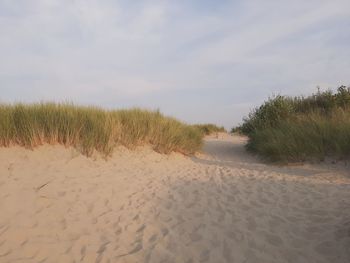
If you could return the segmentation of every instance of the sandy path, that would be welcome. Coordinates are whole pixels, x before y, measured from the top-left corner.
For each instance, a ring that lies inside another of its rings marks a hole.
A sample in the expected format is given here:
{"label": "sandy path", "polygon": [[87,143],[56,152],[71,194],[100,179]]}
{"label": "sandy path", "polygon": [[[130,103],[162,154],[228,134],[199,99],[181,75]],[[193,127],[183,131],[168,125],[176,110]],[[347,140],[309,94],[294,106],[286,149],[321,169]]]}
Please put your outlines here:
{"label": "sandy path", "polygon": [[146,148],[133,152],[121,149],[107,161],[98,157],[88,159],[72,150],[57,146],[44,146],[34,151],[25,150],[15,147],[0,150],[0,262],[187,262],[248,262],[270,263],[275,262],[350,262],[350,181],[346,172],[333,168],[318,166],[286,167],[282,168],[261,163],[243,150],[244,139],[237,137],[225,137],[221,139],[208,139],[204,148],[207,154],[190,159],[177,154],[166,156],[159,155]]}

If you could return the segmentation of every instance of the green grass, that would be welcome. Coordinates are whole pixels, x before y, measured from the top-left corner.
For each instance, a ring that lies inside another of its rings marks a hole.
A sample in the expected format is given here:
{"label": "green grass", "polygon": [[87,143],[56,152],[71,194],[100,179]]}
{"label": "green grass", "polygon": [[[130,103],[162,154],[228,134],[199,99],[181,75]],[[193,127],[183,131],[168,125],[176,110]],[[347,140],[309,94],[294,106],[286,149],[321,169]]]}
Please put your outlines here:
{"label": "green grass", "polygon": [[197,125],[192,125],[197,129],[204,135],[208,135],[219,132],[226,132],[225,128],[221,126],[220,128],[219,126],[212,124],[195,124]]}
{"label": "green grass", "polygon": [[339,109],[326,116],[320,113],[310,113],[301,115],[294,118],[281,121],[276,127],[263,129],[250,134],[250,139],[247,145],[248,149],[259,154],[267,159],[272,161],[295,162],[310,160],[323,161],[327,156],[339,159],[350,158],[350,111],[344,111]]}
{"label": "green grass", "polygon": [[75,147],[87,156],[91,155],[95,150],[109,156],[117,145],[122,145],[131,148],[147,144],[152,146],[154,150],[161,153],[180,152],[184,154],[191,154],[199,150],[202,144],[202,134],[195,128],[190,125],[185,124],[173,118],[163,116],[160,112],[136,109],[108,111],[95,107],[86,107],[69,104],[42,103],[38,104],[4,104],[0,105],[0,146],[20,145],[28,148],[32,148],[46,143],[51,144],[61,144]]}
{"label": "green grass", "polygon": [[344,109],[350,108],[350,88],[346,88],[345,86],[340,86],[335,94],[331,91],[319,92],[310,96],[306,97],[301,96],[297,97],[289,97],[280,95],[270,98],[259,107],[255,109],[249,114],[247,118],[244,118],[242,125],[241,125],[234,130],[239,131],[246,135],[248,135],[253,132],[267,128],[277,126],[281,121],[296,115],[299,114],[306,114],[314,112],[319,112],[324,114],[328,114],[339,108]]}
{"label": "green grass", "polygon": [[258,154],[264,158],[272,161],[287,162],[296,162],[310,160],[323,160],[327,157],[339,159],[348,159],[350,156],[350,89],[343,86],[335,93],[328,91],[324,92],[320,92],[308,97],[292,97],[278,96],[271,98],[258,108],[256,109],[246,118],[241,126],[235,128],[234,130],[243,133],[249,137],[249,141],[247,145],[247,149]]}

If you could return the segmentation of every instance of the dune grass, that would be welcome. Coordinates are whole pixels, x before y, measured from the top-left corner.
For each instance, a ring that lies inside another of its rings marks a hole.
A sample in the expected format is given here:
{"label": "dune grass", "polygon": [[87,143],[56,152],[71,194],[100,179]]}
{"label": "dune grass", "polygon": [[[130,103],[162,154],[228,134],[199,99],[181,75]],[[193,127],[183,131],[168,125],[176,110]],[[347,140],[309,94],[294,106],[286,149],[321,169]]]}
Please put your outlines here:
{"label": "dune grass", "polygon": [[226,132],[225,128],[222,126],[220,127],[214,124],[195,124],[197,125],[192,125],[197,129],[204,135],[208,135],[219,132]]}
{"label": "dune grass", "polygon": [[281,121],[276,127],[272,127],[256,131],[251,134],[247,147],[251,151],[255,152],[272,161],[295,162],[310,160],[322,161],[327,157],[333,157],[337,159],[350,158],[350,111],[338,109],[326,116],[320,113],[311,113],[300,115]]}
{"label": "dune grass", "polygon": [[76,106],[72,104],[38,103],[40,104],[0,104],[0,146],[20,145],[28,148],[32,148],[46,143],[51,144],[61,144],[75,147],[87,156],[91,155],[95,150],[106,155],[111,154],[115,146],[122,145],[131,148],[141,145],[150,144],[155,151],[162,153],[179,152],[185,154],[191,154],[199,150],[202,144],[202,134],[196,129],[173,118],[163,116],[160,112],[137,109],[108,111],[95,107]]}
{"label": "dune grass", "polygon": [[331,91],[319,92],[308,97],[293,97],[277,96],[266,101],[263,105],[256,109],[244,120],[243,124],[234,130],[243,133],[249,137],[249,141],[247,145],[247,149],[260,155],[266,159],[273,161],[292,162],[296,162],[308,160],[323,160],[328,157],[340,159],[346,159],[350,158],[350,89],[342,86],[334,94]]}

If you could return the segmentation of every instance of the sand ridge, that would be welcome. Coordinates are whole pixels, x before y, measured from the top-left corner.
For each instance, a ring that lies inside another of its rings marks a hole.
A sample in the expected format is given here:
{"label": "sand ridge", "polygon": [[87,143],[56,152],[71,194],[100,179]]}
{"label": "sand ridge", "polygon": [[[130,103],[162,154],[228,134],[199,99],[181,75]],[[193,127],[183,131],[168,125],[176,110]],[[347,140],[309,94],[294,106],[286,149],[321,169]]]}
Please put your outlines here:
{"label": "sand ridge", "polygon": [[44,146],[32,151],[16,147],[0,149],[0,262],[187,262],[322,262],[350,262],[350,180],[345,171],[331,167],[307,165],[295,167],[280,167],[263,164],[245,152],[243,146],[246,139],[239,137],[219,136],[207,139],[203,154],[193,158],[185,157],[179,154],[161,155],[146,147],[132,151],[120,148],[107,161],[98,156],[87,158],[70,149],[59,146]]}

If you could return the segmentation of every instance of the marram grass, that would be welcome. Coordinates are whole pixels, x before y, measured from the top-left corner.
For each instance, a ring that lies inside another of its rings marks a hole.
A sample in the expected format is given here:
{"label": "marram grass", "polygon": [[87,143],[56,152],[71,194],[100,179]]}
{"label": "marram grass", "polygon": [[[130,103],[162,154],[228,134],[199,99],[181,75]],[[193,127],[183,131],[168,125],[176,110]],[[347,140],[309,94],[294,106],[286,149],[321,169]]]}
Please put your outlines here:
{"label": "marram grass", "polygon": [[350,110],[338,109],[327,115],[319,113],[311,113],[303,114],[282,121],[275,127],[271,127],[256,131],[250,134],[250,139],[247,146],[249,150],[255,152],[272,161],[295,162],[310,160],[322,161],[327,157],[332,157],[338,159],[348,159],[350,156]]}
{"label": "marram grass", "polygon": [[308,97],[292,97],[278,96],[270,99],[250,113],[248,118],[244,119],[243,124],[233,130],[244,134],[249,137],[249,141],[247,145],[248,150],[257,153],[264,158],[273,161],[292,162],[296,162],[308,160],[323,160],[327,158],[346,159],[350,159],[350,87],[340,86],[335,94],[332,91],[320,92]]}
{"label": "marram grass", "polygon": [[150,111],[138,109],[108,111],[95,107],[76,106],[72,104],[40,103],[36,104],[0,104],[0,146],[20,145],[28,148],[32,148],[46,143],[51,144],[62,144],[66,146],[72,146],[78,149],[84,154],[89,156],[95,150],[107,155],[111,154],[115,146],[122,145],[131,148],[141,145],[151,145],[154,150],[162,153],[179,152],[186,154],[191,154],[199,150],[202,144],[202,134],[196,129],[173,118],[166,117],[157,111]]}

